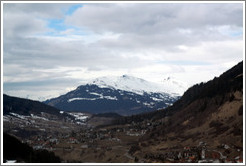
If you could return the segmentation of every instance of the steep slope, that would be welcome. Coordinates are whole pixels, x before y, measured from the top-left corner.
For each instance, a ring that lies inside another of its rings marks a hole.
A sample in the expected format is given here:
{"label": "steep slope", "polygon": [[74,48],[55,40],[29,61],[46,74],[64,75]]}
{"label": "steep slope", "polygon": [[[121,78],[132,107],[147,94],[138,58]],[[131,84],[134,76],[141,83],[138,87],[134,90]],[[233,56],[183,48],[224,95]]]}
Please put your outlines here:
{"label": "steep slope", "polygon": [[[181,99],[174,103],[175,104],[167,109],[148,114],[152,124],[156,124],[139,140],[141,145],[135,153],[135,156],[144,160],[162,162],[175,161],[180,163],[181,157],[177,155],[186,153],[184,149],[186,147],[191,147],[194,149],[188,151],[196,156],[193,162],[197,162],[201,158],[201,143],[206,145],[207,156],[202,159],[208,159],[209,154],[212,155],[219,154],[217,158],[213,156],[209,158],[217,159],[224,162],[228,160],[235,161],[242,158],[243,140],[243,62],[241,62],[221,75],[219,78],[215,78],[209,82],[196,85],[187,90],[181,98]],[[226,155],[226,159],[222,157]]]}
{"label": "steep slope", "polygon": [[78,88],[62,96],[45,101],[46,104],[50,105],[62,110],[67,111],[77,111],[93,113],[105,113],[112,112],[117,113],[123,115],[130,115],[137,114],[154,110],[161,108],[165,108],[170,105],[180,97],[175,93],[170,94],[168,93],[162,92],[162,89],[154,84],[138,78],[123,75],[122,77],[104,78],[97,79],[87,84],[79,86]]}

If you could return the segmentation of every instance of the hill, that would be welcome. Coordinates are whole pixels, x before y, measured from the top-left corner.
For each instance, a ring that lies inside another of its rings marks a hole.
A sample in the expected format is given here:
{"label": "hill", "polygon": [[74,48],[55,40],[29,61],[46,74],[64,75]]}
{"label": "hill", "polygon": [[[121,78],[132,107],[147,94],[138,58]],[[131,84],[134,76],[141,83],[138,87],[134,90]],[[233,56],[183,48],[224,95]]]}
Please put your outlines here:
{"label": "hill", "polygon": [[12,113],[16,113],[22,115],[41,114],[41,112],[46,113],[47,113],[58,116],[62,116],[59,110],[55,108],[42,103],[38,101],[34,101],[32,100],[15,97],[10,96],[3,94],[3,114],[6,115]]}
{"label": "hill", "polygon": [[40,102],[16,97],[9,96],[4,94],[3,97],[3,129],[5,133],[11,134],[23,139],[28,138],[35,135],[46,135],[50,134],[55,136],[57,132],[66,133],[71,132],[71,128],[75,129],[80,128],[84,125],[87,118],[88,117],[81,113],[80,114],[68,113],[64,112]]}
{"label": "hill", "polygon": [[[194,149],[189,151],[196,160],[207,159],[208,157],[201,158],[202,144],[206,145],[207,155],[211,155],[215,152],[219,152],[217,159],[221,161],[229,160],[234,161],[239,158],[242,158],[243,140],[243,62],[240,63],[224,73],[219,77],[205,83],[195,85],[187,90],[182,97],[169,108],[152,113],[150,113],[148,118],[155,126],[150,130],[139,140],[140,150],[136,150],[134,153],[136,157],[145,159],[152,162],[162,162],[175,161],[180,162],[183,157],[178,156],[178,154],[184,154],[184,148],[187,147]],[[132,119],[140,119],[137,115]],[[222,158],[227,155],[226,159]],[[209,162],[208,160],[203,162]]]}

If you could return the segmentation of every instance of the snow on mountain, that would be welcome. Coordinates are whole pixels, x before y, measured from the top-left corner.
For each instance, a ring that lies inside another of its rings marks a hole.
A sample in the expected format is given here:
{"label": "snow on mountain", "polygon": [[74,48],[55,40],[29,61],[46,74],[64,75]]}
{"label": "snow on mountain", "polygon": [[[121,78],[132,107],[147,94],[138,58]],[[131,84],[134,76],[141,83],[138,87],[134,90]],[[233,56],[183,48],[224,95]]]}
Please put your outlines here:
{"label": "snow on mountain", "polygon": [[94,113],[106,113],[110,112],[117,113],[121,115],[130,115],[156,110],[161,108],[165,108],[175,102],[181,96],[184,91],[184,89],[178,81],[172,81],[168,79],[161,84],[151,82],[138,78],[126,75],[121,76],[107,77],[102,77],[91,80],[77,87],[76,89],[69,92],[56,98],[50,99],[44,102],[47,104],[55,107],[60,110],[65,111],[74,111]]}
{"label": "snow on mountain", "polygon": [[170,77],[169,76],[166,80],[165,78],[162,83],[156,83],[147,81],[143,79],[127,75],[122,75],[124,76],[110,76],[97,78],[88,82],[87,84],[94,84],[102,88],[111,88],[116,89],[133,92],[141,95],[145,92],[150,93],[150,92],[163,93],[167,93],[173,96],[181,96],[187,88],[186,84],[174,79]]}
{"label": "snow on mountain", "polygon": [[167,78],[163,79],[162,83],[161,81],[161,86],[169,92],[179,94],[181,97],[185,91],[189,88],[188,85],[187,83],[186,85],[186,83],[176,79],[173,77],[168,76]]}

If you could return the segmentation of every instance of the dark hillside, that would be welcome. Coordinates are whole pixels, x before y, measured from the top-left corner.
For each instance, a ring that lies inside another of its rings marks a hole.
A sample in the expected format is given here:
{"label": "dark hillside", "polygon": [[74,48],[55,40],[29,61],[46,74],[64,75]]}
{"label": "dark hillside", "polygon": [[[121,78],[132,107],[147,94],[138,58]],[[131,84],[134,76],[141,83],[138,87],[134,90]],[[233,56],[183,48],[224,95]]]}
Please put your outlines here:
{"label": "dark hillside", "polygon": [[[153,113],[149,114],[149,119],[158,124],[149,131],[139,140],[141,144],[145,145],[144,147],[140,147],[141,151],[135,152],[136,156],[142,158],[144,154],[151,158],[149,154],[159,153],[160,152],[169,154],[171,151],[175,154],[181,151],[184,147],[193,147],[197,150],[198,143],[205,142],[211,151],[220,151],[230,159],[234,161],[235,156],[243,157],[241,151],[243,148],[243,74],[243,62],[240,62],[235,66],[221,75],[221,76],[205,83],[195,85],[187,90],[181,98],[170,107],[164,110],[160,110]],[[219,149],[225,145],[225,144],[229,146],[231,150]],[[166,161],[165,157],[157,158],[153,161]],[[139,119],[137,116],[133,119]],[[225,161],[219,158],[221,161]]]}
{"label": "dark hillside", "polygon": [[59,157],[55,156],[53,152],[50,152],[46,150],[34,150],[29,146],[26,144],[21,143],[18,139],[12,136],[5,133],[3,135],[3,157],[4,161],[9,160],[15,160],[18,162],[37,163],[60,163],[61,161]]}
{"label": "dark hillside", "polygon": [[39,113],[43,112],[56,115],[60,115],[59,110],[53,107],[47,105],[40,102],[27,99],[20,98],[16,97],[12,97],[4,94],[3,97],[3,115],[11,113],[9,112],[17,113],[21,115],[29,115],[32,113],[41,114]]}

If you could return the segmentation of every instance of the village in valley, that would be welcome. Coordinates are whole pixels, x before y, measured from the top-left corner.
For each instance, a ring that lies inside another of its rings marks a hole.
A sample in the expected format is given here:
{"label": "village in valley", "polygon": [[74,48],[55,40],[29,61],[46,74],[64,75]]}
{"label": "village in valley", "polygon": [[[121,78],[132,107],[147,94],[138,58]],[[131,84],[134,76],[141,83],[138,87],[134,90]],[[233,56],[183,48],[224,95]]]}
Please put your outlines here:
{"label": "village in valley", "polygon": [[[222,144],[216,148],[212,147],[206,142],[200,141],[192,146],[183,146],[185,147],[175,146],[167,149],[161,148],[157,151],[153,152],[147,147],[151,142],[138,141],[151,129],[163,122],[153,122],[148,121],[140,123],[134,123],[125,125],[98,127],[87,127],[77,124],[79,130],[75,130],[70,132],[33,136],[27,139],[23,140],[23,142],[27,143],[37,150],[40,149],[45,149],[53,152],[58,156],[62,156],[64,162],[118,162],[122,161],[129,162],[152,162],[163,163],[167,162],[174,163],[186,162],[191,163],[242,163],[242,150],[244,149],[232,145]],[[139,150],[142,152],[140,156]]]}

